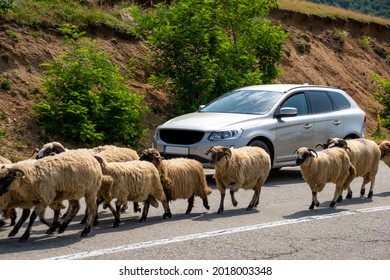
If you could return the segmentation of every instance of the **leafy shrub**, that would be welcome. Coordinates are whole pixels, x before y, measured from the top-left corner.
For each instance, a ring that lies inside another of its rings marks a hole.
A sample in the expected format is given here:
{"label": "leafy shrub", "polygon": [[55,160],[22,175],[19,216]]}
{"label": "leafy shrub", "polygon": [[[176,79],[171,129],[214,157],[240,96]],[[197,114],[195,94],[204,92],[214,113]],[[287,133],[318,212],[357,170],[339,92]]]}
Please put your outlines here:
{"label": "leafy shrub", "polygon": [[66,25],[59,29],[66,34],[65,44],[68,48],[58,57],[54,60],[44,64],[46,68],[43,89],[44,99],[39,103],[35,107],[41,127],[48,132],[59,133],[65,136],[93,145],[104,143],[120,143],[135,147],[144,133],[141,122],[148,110],[141,106],[142,96],[130,92],[130,88],[125,83],[125,78],[121,75],[119,68],[110,63],[108,54],[96,48],[96,42],[83,36],[83,33],[78,33],[75,26]]}
{"label": "leafy shrub", "polygon": [[378,111],[380,112],[380,117],[381,123],[385,128],[390,129],[390,79],[383,78],[374,73],[372,73],[372,79],[376,82],[379,87],[379,90],[375,93],[374,97],[379,103],[383,105],[383,106],[382,110]]}
{"label": "leafy shrub", "polygon": [[371,46],[371,38],[369,36],[365,35],[359,38],[359,43],[360,47],[364,50],[368,50]]}
{"label": "leafy shrub", "polygon": [[1,88],[5,90],[10,90],[11,88],[11,84],[9,78],[9,77],[6,73],[5,75],[4,73],[3,78],[1,82]]}
{"label": "leafy shrub", "polygon": [[9,12],[7,11],[13,7],[13,0],[0,0],[0,20],[4,18],[4,16]]}

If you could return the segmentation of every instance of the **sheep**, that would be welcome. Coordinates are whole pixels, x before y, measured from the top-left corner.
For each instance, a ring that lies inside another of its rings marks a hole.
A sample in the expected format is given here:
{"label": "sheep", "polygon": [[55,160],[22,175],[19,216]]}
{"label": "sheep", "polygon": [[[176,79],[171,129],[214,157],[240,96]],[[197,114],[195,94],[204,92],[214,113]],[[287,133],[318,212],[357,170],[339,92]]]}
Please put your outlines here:
{"label": "sheep", "polygon": [[[11,226],[15,225],[17,216],[16,210],[12,208],[10,209],[4,209],[1,214],[4,218],[5,219],[11,219],[11,223],[10,224]],[[8,159],[0,155],[0,164],[11,164],[12,162]],[[0,227],[4,226],[5,224],[5,222],[1,220],[0,221]]]}
{"label": "sheep", "polygon": [[[316,145],[325,148],[329,148],[338,147],[345,148],[352,164],[356,170],[356,176],[360,176],[363,177],[363,182],[361,186],[360,193],[362,197],[365,195],[365,185],[371,181],[370,188],[368,195],[368,198],[372,198],[373,194],[374,186],[375,182],[375,178],[379,168],[379,164],[381,157],[381,151],[377,143],[371,140],[361,138],[355,139],[346,140],[338,138],[329,138],[326,144],[322,145]],[[348,184],[348,192],[346,198],[352,198],[352,190]]]}
{"label": "sheep", "polygon": [[203,202],[203,206],[208,210],[210,209],[207,196],[212,193],[212,190],[208,187],[202,164],[200,162],[193,159],[183,158],[175,158],[167,160],[163,159],[158,151],[153,148],[149,148],[142,151],[140,156],[140,160],[145,160],[153,163],[159,171],[161,180],[168,202],[180,199],[188,199],[188,205],[186,213],[187,214],[191,213],[194,203],[195,196],[199,196]]}
{"label": "sheep", "polygon": [[105,206],[109,206],[112,199],[116,198],[115,205],[116,205],[114,227],[118,227],[120,223],[120,207],[128,201],[139,202],[144,202],[144,205],[141,217],[139,221],[142,222],[146,220],[148,213],[150,204],[157,208],[158,204],[157,200],[162,203],[164,210],[163,218],[171,218],[172,215],[161,184],[158,170],[152,163],[144,161],[112,162],[108,162],[102,157],[95,155],[95,157],[98,161],[100,163],[103,175],[111,176],[113,180],[111,185],[108,183],[102,185],[99,192],[102,197],[98,197],[99,203],[103,198]]}
{"label": "sheep", "polygon": [[356,177],[356,169],[352,164],[346,151],[342,148],[327,149],[318,153],[314,150],[306,147],[301,147],[296,150],[298,157],[296,160],[296,164],[300,167],[303,178],[308,184],[312,193],[312,202],[309,208],[311,210],[319,206],[319,202],[317,198],[317,194],[322,191],[327,183],[331,182],[336,184],[336,187],[333,199],[329,207],[334,207],[336,202],[344,189],[347,189],[350,183]]}
{"label": "sheep", "polygon": [[231,149],[221,146],[212,146],[204,153],[207,155],[211,153],[210,163],[215,167],[215,178],[217,187],[221,195],[220,205],[217,213],[220,214],[224,212],[224,202],[226,187],[230,185],[230,192],[232,204],[236,207],[238,204],[234,196],[234,192],[236,192],[240,189],[250,190],[254,190],[254,194],[246,210],[248,211],[259,204],[260,195],[262,186],[268,177],[271,167],[271,161],[269,155],[260,147],[247,146],[235,149]]}
{"label": "sheep", "polygon": [[42,215],[48,206],[53,207],[60,205],[63,200],[68,200],[70,205],[70,210],[69,214],[59,227],[58,232],[63,233],[80,208],[79,201],[84,196],[89,215],[85,226],[81,234],[81,238],[87,236],[90,231],[96,212],[96,196],[102,180],[102,171],[99,163],[92,155],[88,153],[68,152],[38,160],[30,166],[20,164],[16,164],[10,168],[0,169],[0,197],[6,195],[10,196],[12,201],[19,201],[20,204],[25,203],[25,208],[34,208],[29,221],[26,231],[19,240],[22,241],[27,241],[30,235],[33,223],[37,217]]}
{"label": "sheep", "polygon": [[381,159],[389,168],[390,166],[390,141],[386,140],[383,140],[382,142],[378,144],[378,146],[381,152]]}
{"label": "sheep", "polygon": [[[132,149],[124,147],[119,147],[112,145],[103,145],[105,146],[100,146],[89,149],[85,148],[77,149],[72,150],[74,151],[89,152],[94,155],[98,155],[102,157],[109,162],[121,162],[134,160],[138,160],[139,157],[136,151]],[[59,142],[51,142],[46,144],[39,150],[37,149],[36,159],[44,158],[44,157],[69,151],[73,151],[66,148]],[[137,203],[134,203],[134,212],[141,212],[141,209]],[[124,212],[128,208],[127,203],[123,205],[121,211]]]}

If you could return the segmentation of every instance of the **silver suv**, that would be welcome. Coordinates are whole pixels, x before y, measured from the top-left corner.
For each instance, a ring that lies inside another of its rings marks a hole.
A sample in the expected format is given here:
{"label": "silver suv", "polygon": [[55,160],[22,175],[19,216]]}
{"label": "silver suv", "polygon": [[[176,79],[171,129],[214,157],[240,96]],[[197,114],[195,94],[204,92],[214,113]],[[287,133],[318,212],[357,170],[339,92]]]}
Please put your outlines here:
{"label": "silver suv", "polygon": [[165,158],[180,157],[187,157],[194,158],[201,162],[205,168],[210,168],[209,159],[204,152],[211,146],[218,145],[235,148],[246,146],[259,146],[265,149],[270,155],[274,169],[289,166],[295,166],[296,149],[304,146],[313,148],[320,143],[326,143],[328,138],[335,137],[347,139],[364,137],[366,122],[366,116],[353,99],[345,92],[334,87],[292,84],[274,84],[270,85],[258,85],[239,88],[231,91],[221,96],[207,105],[200,107],[199,111],[183,115],[172,119],[159,126],[156,130],[154,138],[154,146]]}

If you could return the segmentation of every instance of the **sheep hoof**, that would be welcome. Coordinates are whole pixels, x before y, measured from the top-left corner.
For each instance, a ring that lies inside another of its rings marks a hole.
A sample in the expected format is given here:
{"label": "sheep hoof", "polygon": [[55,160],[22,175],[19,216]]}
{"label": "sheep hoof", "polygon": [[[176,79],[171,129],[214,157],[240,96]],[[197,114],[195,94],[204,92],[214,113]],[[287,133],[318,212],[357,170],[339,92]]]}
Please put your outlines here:
{"label": "sheep hoof", "polygon": [[90,232],[90,227],[86,227],[82,232],[80,237],[86,237]]}
{"label": "sheep hoof", "polygon": [[335,206],[336,202],[334,201],[332,201],[330,205],[328,206],[332,208]]}
{"label": "sheep hoof", "polygon": [[5,224],[6,223],[2,220],[0,220],[0,227],[3,227]]}
{"label": "sheep hoof", "polygon": [[19,238],[18,242],[24,243],[25,242],[29,239],[30,234],[26,232],[27,233],[23,234],[23,236]]}
{"label": "sheep hoof", "polygon": [[314,209],[314,203],[310,205],[309,209],[312,210]]}
{"label": "sheep hoof", "polygon": [[58,233],[63,233],[67,227],[66,225],[61,225],[58,230]]}
{"label": "sheep hoof", "polygon": [[210,210],[210,206],[208,205],[204,205],[205,209]]}
{"label": "sheep hoof", "polygon": [[113,225],[113,228],[118,228],[119,226],[119,222],[115,222]]}
{"label": "sheep hoof", "polygon": [[352,192],[351,192],[347,194],[346,199],[352,199]]}
{"label": "sheep hoof", "polygon": [[218,208],[217,214],[222,214],[224,210],[220,208],[219,210]]}
{"label": "sheep hoof", "polygon": [[360,191],[361,196],[364,196],[365,194],[365,189],[361,189],[361,193]]}
{"label": "sheep hoof", "polygon": [[167,218],[172,218],[172,214],[170,213],[164,213],[163,217],[164,219]]}
{"label": "sheep hoof", "polygon": [[338,204],[339,203],[342,202],[343,199],[341,194],[337,199]]}
{"label": "sheep hoof", "polygon": [[368,198],[372,198],[373,194],[373,191],[370,191],[368,194]]}
{"label": "sheep hoof", "polygon": [[251,205],[249,205],[246,210],[247,211],[251,211],[253,208],[253,206]]}

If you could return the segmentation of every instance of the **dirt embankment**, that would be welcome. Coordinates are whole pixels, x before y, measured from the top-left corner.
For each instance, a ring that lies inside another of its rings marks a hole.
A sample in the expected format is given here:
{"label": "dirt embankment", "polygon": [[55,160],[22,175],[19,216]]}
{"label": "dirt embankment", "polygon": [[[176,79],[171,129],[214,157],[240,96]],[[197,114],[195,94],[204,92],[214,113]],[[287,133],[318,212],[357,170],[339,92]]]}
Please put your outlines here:
{"label": "dirt embankment", "polygon": [[[277,83],[305,83],[337,86],[347,91],[368,114],[368,135],[373,132],[376,126],[376,116],[375,111],[380,105],[370,97],[377,89],[369,74],[374,72],[385,78],[390,78],[390,62],[379,54],[390,53],[390,27],[386,26],[349,20],[335,19],[279,10],[271,13],[270,18],[290,33],[290,38],[285,47],[284,55],[281,65],[283,72]],[[0,81],[9,80],[10,89],[6,90],[0,87],[0,154],[13,160],[17,160],[29,157],[33,149],[47,142],[56,140],[71,148],[75,146],[67,139],[56,138],[41,133],[32,114],[33,103],[37,100],[43,68],[39,65],[55,58],[62,50],[62,37],[52,29],[32,30],[13,23],[0,25]],[[107,51],[111,53],[113,63],[124,69],[131,57],[144,58],[148,50],[144,44],[131,38],[124,38],[106,29],[99,29],[90,34]],[[151,146],[154,128],[165,120],[164,112],[168,101],[166,94],[155,90],[146,83],[147,74],[138,67],[134,74],[134,80],[130,82],[134,91],[145,96],[145,103],[154,108],[145,124],[148,133],[141,142],[141,146]],[[359,40],[364,35],[371,37],[372,47],[364,51],[359,45]],[[344,44],[340,40],[340,34],[346,34]]]}

